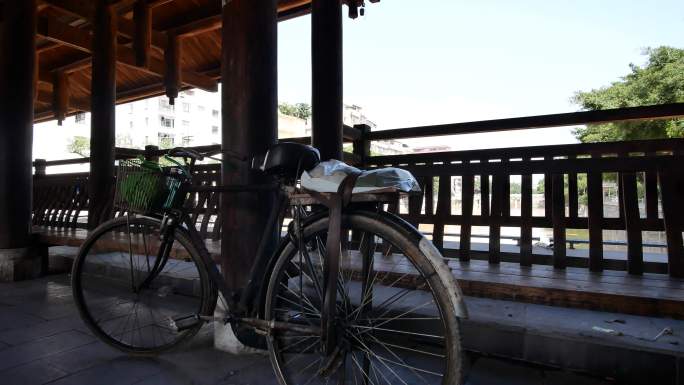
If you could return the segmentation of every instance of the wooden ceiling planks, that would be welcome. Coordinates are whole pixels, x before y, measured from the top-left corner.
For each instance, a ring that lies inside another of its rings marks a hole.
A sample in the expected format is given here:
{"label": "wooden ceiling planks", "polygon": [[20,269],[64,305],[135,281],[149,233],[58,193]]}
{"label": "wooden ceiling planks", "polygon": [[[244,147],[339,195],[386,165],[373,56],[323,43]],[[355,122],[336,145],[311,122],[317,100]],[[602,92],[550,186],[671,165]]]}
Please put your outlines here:
{"label": "wooden ceiling planks", "polygon": [[[117,71],[117,103],[164,94],[165,86],[163,79],[168,67],[163,53],[168,44],[170,35],[182,37],[182,51],[180,65],[181,88],[195,87],[211,91],[217,88],[216,81],[220,80],[221,24],[221,0],[145,0],[151,14],[149,42],[141,38],[142,44],[134,38],[140,34],[141,26],[136,24],[133,11],[138,4],[133,0],[111,0],[119,7]],[[64,72],[70,74],[68,84],[72,107],[83,108],[89,106],[90,72],[90,52],[92,48],[91,25],[93,5],[92,1],[76,0],[40,0],[40,18],[38,26],[39,80],[43,85],[50,85],[55,73]],[[279,0],[279,19],[283,20],[309,12],[310,0]],[[55,107],[48,103],[50,89],[45,88],[36,106],[36,121],[50,120]],[[143,57],[140,51],[141,44],[152,48]]]}
{"label": "wooden ceiling planks", "polygon": [[[149,42],[134,42],[136,35],[140,35],[140,25],[136,34],[135,8],[137,1],[131,0],[112,1],[119,13],[118,24],[117,71],[117,104],[165,93],[164,76],[168,67],[164,60],[164,52],[169,40],[168,35],[179,36],[182,40],[180,67],[181,88],[194,87],[212,91],[217,89],[220,72],[221,38],[221,0],[145,0],[150,13],[151,23]],[[64,73],[68,75],[69,114],[89,106],[91,82],[90,74],[92,39],[93,2],[89,0],[39,0],[38,38],[37,42],[39,62],[39,85],[41,90],[35,108],[36,122],[52,119],[57,108],[53,105],[52,84],[55,74]],[[307,13],[311,0],[279,0],[279,13],[281,19]],[[145,60],[141,59],[140,44],[151,47]]]}

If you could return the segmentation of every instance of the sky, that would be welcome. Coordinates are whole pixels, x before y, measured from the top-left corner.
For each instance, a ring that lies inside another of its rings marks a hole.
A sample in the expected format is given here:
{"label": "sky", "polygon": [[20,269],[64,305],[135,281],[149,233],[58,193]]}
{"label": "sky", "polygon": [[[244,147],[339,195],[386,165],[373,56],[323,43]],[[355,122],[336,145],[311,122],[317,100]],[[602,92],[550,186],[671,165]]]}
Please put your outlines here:
{"label": "sky", "polygon": [[[515,0],[383,0],[375,4],[367,3],[366,16],[353,20],[344,17],[344,102],[362,106],[368,117],[383,129],[577,111],[570,99],[574,93],[608,85],[628,73],[630,63],[644,64],[643,48],[667,45],[684,48],[684,1],[680,0]],[[310,16],[279,23],[279,100],[289,102],[311,102]],[[483,148],[570,143],[576,142],[570,128],[552,128],[480,135],[469,135],[413,140],[414,145],[446,144],[455,149]]]}

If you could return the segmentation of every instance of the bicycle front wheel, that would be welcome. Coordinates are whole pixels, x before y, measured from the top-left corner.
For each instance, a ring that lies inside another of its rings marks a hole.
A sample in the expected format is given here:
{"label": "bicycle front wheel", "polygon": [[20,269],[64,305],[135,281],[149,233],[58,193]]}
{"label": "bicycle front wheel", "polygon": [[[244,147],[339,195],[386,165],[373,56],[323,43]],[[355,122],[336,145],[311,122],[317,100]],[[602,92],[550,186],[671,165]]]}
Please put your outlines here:
{"label": "bicycle front wheel", "polygon": [[[421,238],[397,223],[398,218],[369,212],[355,212],[343,216],[342,226],[344,239],[337,278],[337,299],[334,317],[336,350],[323,353],[322,334],[282,331],[273,331],[268,340],[270,356],[281,385],[326,384],[461,384],[463,375],[460,330],[453,297],[449,295],[453,282],[444,282],[436,270],[434,258],[425,254],[420,247]],[[265,306],[265,319],[317,327],[321,325],[325,263],[325,240],[327,235],[328,219],[322,218],[305,227],[302,242],[291,242],[282,249],[270,279]]]}
{"label": "bicycle front wheel", "polygon": [[161,222],[155,218],[130,216],[117,218],[101,225],[91,234],[81,247],[72,269],[72,288],[75,301],[81,316],[91,331],[103,341],[123,351],[134,354],[155,354],[172,348],[196,334],[203,324],[198,316],[212,315],[216,302],[216,291],[210,282],[206,269],[196,248],[181,229],[177,230],[168,244],[168,252],[159,252],[163,245],[160,229]]}

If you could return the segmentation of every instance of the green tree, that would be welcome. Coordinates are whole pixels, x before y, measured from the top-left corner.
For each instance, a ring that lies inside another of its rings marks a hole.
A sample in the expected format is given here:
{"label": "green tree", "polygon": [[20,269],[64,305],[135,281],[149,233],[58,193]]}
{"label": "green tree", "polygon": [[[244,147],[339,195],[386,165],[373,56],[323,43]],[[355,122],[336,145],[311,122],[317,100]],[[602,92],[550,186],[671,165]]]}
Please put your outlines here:
{"label": "green tree", "polygon": [[82,136],[73,136],[69,141],[67,145],[67,151],[70,153],[76,154],[83,157],[88,157],[90,150],[90,142],[89,138]]}
{"label": "green tree", "polygon": [[[646,63],[643,67],[630,63],[631,72],[618,81],[613,83],[609,86],[585,92],[580,91],[575,94],[571,100],[585,110],[598,110],[670,103],[684,102],[684,49],[668,47],[648,48],[643,53],[649,57]],[[575,130],[575,135],[581,142],[602,142],[627,140],[684,137],[684,120],[679,119],[668,120],[621,122],[602,124],[592,124]]]}
{"label": "green tree", "polygon": [[283,102],[285,103],[280,103],[278,107],[280,112],[285,115],[293,116],[301,119],[308,120],[312,113],[310,104],[305,103],[301,103],[291,104]]}

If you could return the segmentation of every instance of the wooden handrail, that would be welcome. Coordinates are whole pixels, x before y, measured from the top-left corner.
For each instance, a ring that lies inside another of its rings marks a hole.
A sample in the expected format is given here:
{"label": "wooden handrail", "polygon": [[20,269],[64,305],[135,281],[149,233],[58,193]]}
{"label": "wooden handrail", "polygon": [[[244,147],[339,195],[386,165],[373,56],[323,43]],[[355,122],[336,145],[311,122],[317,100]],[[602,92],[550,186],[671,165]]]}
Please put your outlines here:
{"label": "wooden handrail", "polygon": [[588,111],[532,116],[458,123],[415,127],[376,131],[369,134],[369,140],[375,140],[402,139],[479,133],[536,128],[557,127],[635,120],[660,119],[668,119],[680,117],[684,117],[684,103],[667,104],[602,110],[598,111]]}
{"label": "wooden handrail", "polygon": [[654,154],[660,152],[684,152],[684,139],[656,139],[648,140],[622,141],[618,143],[587,143],[563,145],[556,145],[486,149],[409,154],[376,156],[370,157],[367,162],[372,165],[394,164],[424,162],[443,162],[503,159],[514,159],[547,158],[575,156],[595,156],[640,153]]}

